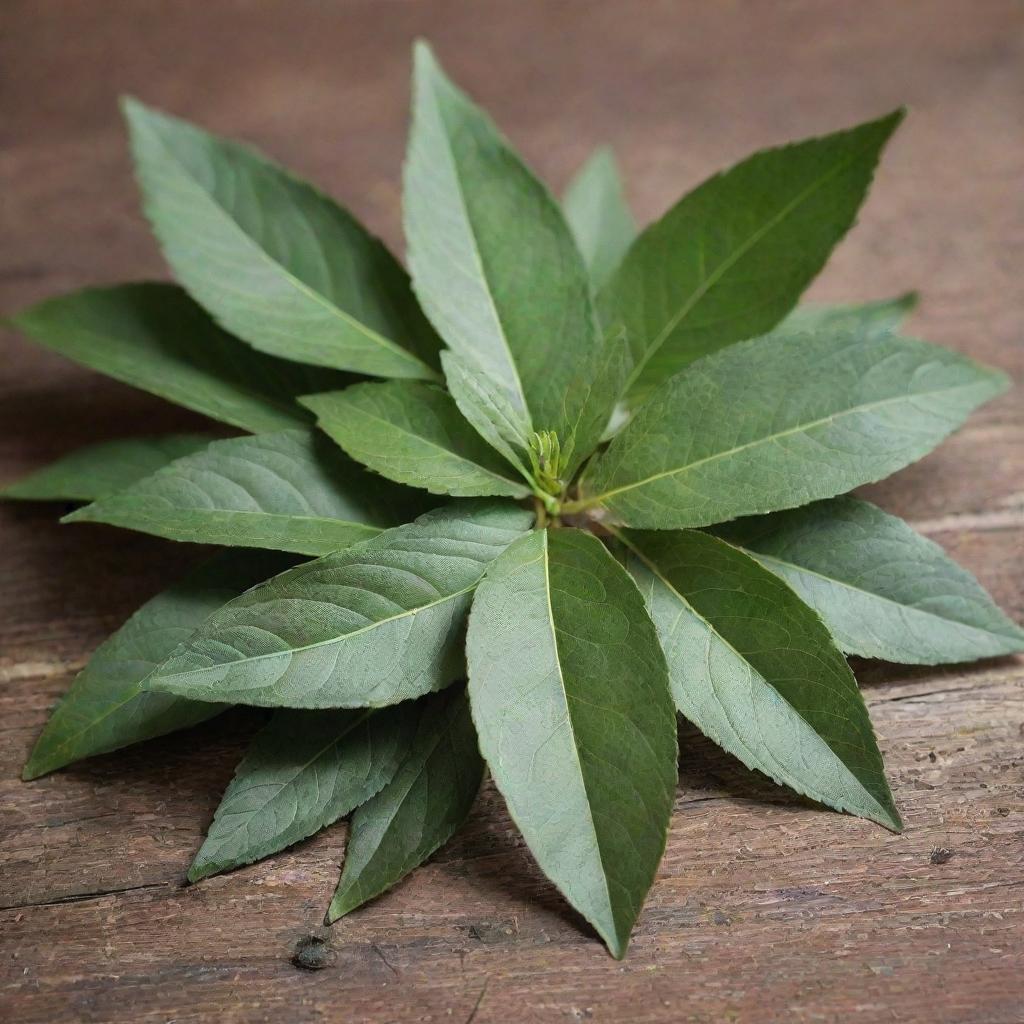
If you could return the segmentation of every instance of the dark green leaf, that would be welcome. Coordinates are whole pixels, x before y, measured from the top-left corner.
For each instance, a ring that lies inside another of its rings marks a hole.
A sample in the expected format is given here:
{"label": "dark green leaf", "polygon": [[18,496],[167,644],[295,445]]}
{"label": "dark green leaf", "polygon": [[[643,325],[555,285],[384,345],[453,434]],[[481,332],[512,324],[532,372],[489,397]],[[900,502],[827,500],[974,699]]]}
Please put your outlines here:
{"label": "dark green leaf", "polygon": [[463,418],[453,399],[438,386],[412,381],[393,381],[357,384],[342,391],[303,398],[302,402],[317,415],[318,425],[353,458],[391,480],[423,488],[432,493],[460,496],[528,496],[530,491]]}
{"label": "dark green leaf", "polygon": [[898,111],[882,119],[824,137],[758,153],[723,174],[708,179],[643,232],[598,300],[604,323],[624,323],[634,359],[629,389],[634,401],[702,355],[771,330],[792,307],[852,224],[866,193],[881,150],[903,115]]}
{"label": "dark green leaf", "polygon": [[191,882],[265,858],[309,836],[346,815],[375,794],[390,781],[408,751],[415,723],[409,704],[386,710],[295,711],[279,709],[253,742],[224,795],[206,839],[187,875]]}
{"label": "dark green leaf", "polygon": [[626,525],[658,529],[703,526],[742,516],[802,505],[882,478],[923,456],[959,425],[975,407],[1006,389],[1007,377],[945,349],[896,336],[818,335],[760,338],[710,355],[660,387],[601,455],[592,462],[581,486],[585,505],[601,503]]}
{"label": "dark green leaf", "polygon": [[829,806],[868,818],[897,831],[901,828],[868,714],[852,672],[819,618],[785,584],[744,553],[709,535],[686,530],[680,533],[623,531],[621,535],[630,550],[628,564],[644,595],[667,658],[674,697],[679,710],[706,735],[746,764],[780,783]]}
{"label": "dark green leaf", "polygon": [[896,298],[861,304],[839,305],[799,305],[772,330],[773,335],[788,336],[802,333],[835,332],[848,332],[864,337],[875,337],[895,332],[917,304],[917,294],[907,293]]}
{"label": "dark green leaf", "polygon": [[215,610],[240,593],[295,562],[289,556],[259,552],[233,552],[215,558],[175,586],[147,602],[97,650],[53,712],[35,746],[22,774],[25,779],[33,779],[76,761],[194,725],[223,711],[224,705],[189,701],[166,693],[146,692],[141,686],[150,673]]}
{"label": "dark green leaf", "polygon": [[244,430],[261,432],[305,425],[310,417],[293,402],[296,395],[343,386],[345,376],[329,371],[313,370],[257,353],[221,330],[179,287],[164,284],[144,283],[89,289],[47,300],[13,317],[13,324],[39,343],[83,365],[135,387]]}
{"label": "dark green leaf", "polygon": [[432,378],[439,342],[415,303],[406,274],[392,255],[345,210],[308,184],[298,180],[247,147],[216,137],[128,98],[123,104],[146,211],[172,270],[189,291],[226,328],[262,351],[302,362],[382,376]]}
{"label": "dark green leaf", "polygon": [[104,442],[77,449],[1,490],[0,497],[25,500],[94,500],[122,489],[179,458],[205,448],[213,439],[210,435],[190,434],[170,434]]}
{"label": "dark green leaf", "polygon": [[482,781],[483,768],[464,690],[461,685],[414,703],[407,712],[418,716],[417,730],[407,757],[390,783],[358,809],[352,819],[342,876],[326,916],[329,924],[388,889],[425,860],[457,831],[470,811]]}
{"label": "dark green leaf", "polygon": [[427,313],[451,349],[480,367],[501,388],[504,400],[537,431],[556,431],[565,451],[574,450],[580,459],[595,447],[617,397],[611,386],[588,387],[606,365],[606,345],[596,327],[587,272],[557,202],[518,158],[487,117],[446,78],[425,43],[416,47],[412,128],[405,172],[405,223],[414,287]]}
{"label": "dark green leaf", "polygon": [[622,956],[664,850],[676,779],[676,725],[665,665],[654,628],[631,579],[594,536],[576,529],[536,531],[516,542],[491,566],[474,600],[467,641],[470,699],[481,748],[495,781],[538,863],[571,903],[593,925],[616,957]]}
{"label": "dark green leaf", "polygon": [[1024,632],[1000,611],[972,575],[955,564],[938,545],[922,537],[901,520],[855,498],[843,497],[768,516],[746,518],[715,529],[715,534],[746,551],[789,584],[803,600],[820,614],[840,646],[849,653],[906,663],[929,664],[967,661],[1024,651]]}
{"label": "dark green leaf", "polygon": [[532,514],[504,502],[465,502],[422,515],[415,523],[389,530],[372,540],[298,567],[241,596],[212,617],[177,656],[168,660],[147,684],[154,688],[201,700],[309,708],[381,706],[411,699],[449,684],[464,672],[460,639],[473,590],[491,560],[530,526]]}
{"label": "dark green leaf", "polygon": [[[64,522],[93,521],[138,530],[174,540],[266,548],[316,555],[338,550],[376,535],[382,529],[402,521],[410,509],[409,493],[373,477],[338,451],[327,439],[304,431],[281,432],[212,442],[205,450],[177,461],[123,490],[65,516]],[[423,507],[412,492],[413,511]]]}
{"label": "dark green leaf", "polygon": [[595,289],[602,287],[617,268],[637,233],[637,226],[625,201],[619,170],[612,149],[603,147],[594,152],[569,185],[563,201],[565,215],[588,269]]}

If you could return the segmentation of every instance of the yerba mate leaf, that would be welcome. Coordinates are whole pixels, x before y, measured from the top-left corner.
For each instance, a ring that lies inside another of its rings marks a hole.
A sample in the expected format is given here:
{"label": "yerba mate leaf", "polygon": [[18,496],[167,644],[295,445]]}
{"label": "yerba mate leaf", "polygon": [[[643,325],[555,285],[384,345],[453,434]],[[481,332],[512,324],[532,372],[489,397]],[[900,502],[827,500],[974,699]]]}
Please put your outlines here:
{"label": "yerba mate leaf", "polygon": [[1006,389],[1007,377],[949,350],[892,335],[864,338],[851,333],[758,338],[707,356],[658,388],[603,453],[592,461],[581,485],[581,506],[602,503],[624,525],[658,529],[704,526],[743,516],[798,506],[883,478],[926,454],[965,420],[971,410]]}
{"label": "yerba mate leaf", "polygon": [[380,711],[364,709],[327,711],[279,710],[255,738],[222,798],[207,836],[187,875],[191,882],[265,858],[309,836],[346,815],[375,794],[390,781],[407,752],[416,721],[410,713],[411,703]]}
{"label": "yerba mate leaf", "polygon": [[187,123],[126,98],[124,108],[146,213],[175,274],[185,287],[224,327],[260,350],[297,361],[380,376],[434,378],[439,343],[412,296],[407,275],[388,250],[337,203],[247,147],[206,133]]}
{"label": "yerba mate leaf", "polygon": [[888,334],[897,330],[917,304],[917,294],[907,293],[895,298],[860,304],[838,305],[824,305],[808,304],[798,306],[777,325],[770,333],[774,335],[787,336],[801,333],[834,332],[849,332],[865,338]]}
{"label": "yerba mate leaf", "polygon": [[572,528],[534,532],[514,543],[491,566],[474,599],[467,640],[470,699],[481,750],[512,816],[541,868],[600,934],[614,956],[621,958],[664,850],[677,776],[676,722],[665,664],[655,631],[634,583],[596,537]]}
{"label": "yerba mate leaf", "polygon": [[349,456],[389,479],[425,489],[435,495],[528,497],[530,490],[461,415],[453,399],[439,386],[411,381],[354,384],[343,391],[304,397],[302,403],[316,414],[318,424]]}
{"label": "yerba mate leaf", "polygon": [[293,402],[296,395],[343,386],[347,378],[336,372],[299,366],[258,353],[220,329],[182,289],[170,284],[143,283],[85,290],[49,299],[14,316],[11,322],[32,339],[74,361],[117,380],[236,427],[253,432],[271,431],[308,424],[310,416]]}
{"label": "yerba mate leaf", "polygon": [[444,687],[465,673],[460,640],[472,593],[488,564],[531,525],[533,514],[504,502],[465,501],[421,516],[416,522],[387,531],[372,540],[305,564],[281,575],[225,606],[148,682],[151,687],[202,700],[307,708],[385,706]]}
{"label": "yerba mate leaf", "polygon": [[452,836],[464,822],[474,802],[483,777],[483,762],[479,753],[464,688],[460,685],[405,706],[402,710],[418,719],[414,738],[406,758],[390,782],[378,794],[359,807],[353,815],[341,878],[327,913],[326,922],[331,923],[391,887],[420,864]]}
{"label": "yerba mate leaf", "polygon": [[178,460],[120,492],[101,499],[66,516],[63,522],[101,522],[181,541],[276,549],[311,555],[325,554],[367,539],[422,509],[422,501],[411,493],[372,476],[337,450],[326,438],[303,430],[282,432],[215,441],[202,451]]}
{"label": "yerba mate leaf", "polygon": [[677,708],[703,732],[750,768],[760,770],[778,783],[831,807],[874,820],[893,830],[901,829],[866,708],[852,673],[821,620],[780,580],[746,554],[709,535],[692,531],[672,532],[620,531],[629,552],[627,563],[644,596],[664,649]]}
{"label": "yerba mate leaf", "polygon": [[717,536],[744,550],[785,581],[822,617],[840,647],[849,653],[903,663],[932,664],[969,661],[1024,651],[1024,630],[1007,619],[972,575],[954,563],[937,544],[919,535],[904,522],[866,502],[850,497],[842,497],[767,516],[744,518],[712,530]]}
{"label": "yerba mate leaf", "polygon": [[73,501],[89,501],[108,495],[124,488],[179,458],[205,448],[214,438],[208,435],[192,434],[169,434],[103,442],[77,449],[0,490],[1,498],[38,501],[60,500]]}
{"label": "yerba mate leaf", "polygon": [[116,632],[97,649],[54,710],[35,745],[23,772],[24,779],[33,779],[81,759],[117,749],[199,723],[223,711],[224,705],[189,701],[167,693],[146,692],[141,682],[213,612],[243,591],[295,563],[288,555],[244,551],[219,555],[174,586],[148,601]]}
{"label": "yerba mate leaf", "polygon": [[597,301],[604,324],[624,323],[634,359],[629,388],[634,404],[654,387],[703,355],[770,330],[788,313],[851,225],[865,196],[881,150],[904,115],[901,111],[842,132],[756,153],[727,172],[713,176],[683,198],[659,220],[644,230]]}
{"label": "yerba mate leaf", "polygon": [[471,360],[499,384],[516,411],[537,431],[556,431],[564,451],[574,450],[581,459],[594,449],[610,415],[618,390],[598,378],[605,366],[606,343],[597,328],[586,269],[557,202],[516,155],[486,115],[446,78],[427,45],[419,42],[415,54],[412,126],[404,179],[404,213],[409,260],[415,291],[431,320],[451,350]]}
{"label": "yerba mate leaf", "polygon": [[620,173],[612,149],[602,146],[592,154],[570,183],[563,200],[565,215],[590,274],[595,290],[603,286],[618,266],[637,234],[636,223],[625,201]]}

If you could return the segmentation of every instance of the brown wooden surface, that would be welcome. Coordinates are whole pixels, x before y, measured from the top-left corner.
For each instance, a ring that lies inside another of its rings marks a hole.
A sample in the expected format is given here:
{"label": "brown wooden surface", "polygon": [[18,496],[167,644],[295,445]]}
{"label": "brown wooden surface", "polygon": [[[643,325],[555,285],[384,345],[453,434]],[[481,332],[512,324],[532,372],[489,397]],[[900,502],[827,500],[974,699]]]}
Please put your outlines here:
{"label": "brown wooden surface", "polygon": [[[1024,673],[1020,660],[934,670],[858,665],[908,830],[901,836],[808,806],[752,775],[688,731],[668,852],[625,963],[614,963],[534,869],[493,788],[485,788],[466,832],[396,890],[328,931],[319,927],[345,843],[342,825],[268,862],[186,889],[182,878],[254,722],[246,713],[23,785],[17,773],[50,707],[94,645],[199,552],[98,527],[59,528],[53,507],[0,508],[0,806],[0,1018],[16,1021],[389,1021],[878,1022],[1017,1024],[1024,1020]],[[907,103],[912,115],[891,147],[862,220],[812,291],[820,299],[862,299],[922,288],[914,330],[1024,376],[1024,7],[1014,1],[818,3],[478,2],[146,2],[2,0],[1,310],[77,285],[165,273],[137,210],[114,97],[125,90],[222,131],[247,137],[338,194],[395,244],[411,38],[427,34],[458,78],[486,103],[543,174],[560,188],[594,143],[612,141],[622,155],[636,212],[649,219],[704,175],[760,146],[845,125]],[[978,575],[1017,620],[1024,618],[1024,415],[1019,392],[989,406],[939,452],[870,492],[888,509],[908,516]],[[198,420],[4,336],[0,378],[0,481],[88,440],[197,424]],[[289,964],[296,943],[313,933],[329,939],[329,967],[315,974]]]}

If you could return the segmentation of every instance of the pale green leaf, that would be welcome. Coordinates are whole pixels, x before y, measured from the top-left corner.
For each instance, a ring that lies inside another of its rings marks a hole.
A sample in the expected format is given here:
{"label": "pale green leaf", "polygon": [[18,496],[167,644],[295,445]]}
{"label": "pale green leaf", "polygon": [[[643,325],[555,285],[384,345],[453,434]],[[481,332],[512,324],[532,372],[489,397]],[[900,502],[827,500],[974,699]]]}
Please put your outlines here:
{"label": "pale green leaf", "polygon": [[432,493],[459,496],[528,496],[530,491],[462,416],[452,398],[438,386],[412,381],[355,384],[342,391],[306,397],[301,402],[316,414],[318,425],[352,457],[389,479],[425,489]]}
{"label": "pale green leaf", "polygon": [[821,620],[784,583],[744,553],[711,536],[693,531],[629,531],[620,534],[631,552],[627,562],[644,596],[665,653],[677,708],[706,735],[746,764],[780,783],[829,806],[874,820],[894,830],[901,829],[868,714],[854,676]]}
{"label": "pale green leaf", "polygon": [[460,640],[472,593],[490,561],[530,526],[533,515],[506,502],[467,501],[423,515],[414,523],[386,531],[374,539],[298,567],[241,596],[212,617],[177,656],[168,660],[147,684],[154,688],[201,700],[309,708],[382,706],[414,698],[446,686],[465,672]]}
{"label": "pale green leaf", "polygon": [[312,555],[325,554],[369,538],[422,509],[422,501],[414,494],[372,476],[337,450],[326,438],[302,430],[215,441],[202,451],[176,461],[122,491],[99,500],[66,516],[64,522],[101,522],[175,540],[274,549]]}
{"label": "pale green leaf", "polygon": [[759,338],[710,355],[660,387],[590,466],[581,486],[583,505],[600,503],[625,525],[659,529],[705,526],[741,516],[799,506],[883,478],[923,456],[964,421],[971,410],[1006,389],[1007,377],[946,349],[899,337],[820,334]]}
{"label": "pale green leaf", "polygon": [[166,591],[147,602],[94,653],[53,712],[34,747],[22,774],[25,779],[34,779],[76,761],[169,733],[198,723],[220,713],[225,705],[195,702],[165,693],[147,692],[141,686],[146,677],[214,611],[250,587],[291,565],[294,559],[284,555],[262,552],[233,552],[215,558]]}
{"label": "pale green leaf", "polygon": [[433,378],[439,342],[413,298],[406,273],[387,249],[337,203],[243,145],[208,134],[187,123],[126,98],[124,108],[146,213],[177,278],[223,326],[260,350],[296,361],[381,376]]}
{"label": "pale green leaf", "polygon": [[243,430],[258,432],[301,426],[309,422],[308,414],[294,403],[296,395],[343,386],[347,379],[342,374],[298,365],[258,353],[221,330],[180,288],[169,284],[143,283],[85,290],[49,299],[12,317],[13,324],[37,342],[74,361],[120,381]]}
{"label": "pale green leaf", "polygon": [[467,640],[470,699],[481,748],[496,783],[537,862],[575,908],[591,922],[616,957],[622,956],[663,852],[676,784],[676,725],[664,658],[639,593],[627,574],[594,536],[572,528],[533,532],[512,545],[492,564],[474,599]]}
{"label": "pale green leaf", "polygon": [[169,434],[103,442],[79,448],[0,490],[0,498],[39,501],[50,500],[89,501],[111,494],[158,470],[172,461],[205,448],[213,439],[210,435],[190,434]]}
{"label": "pale green leaf", "polygon": [[473,362],[497,382],[515,410],[536,431],[556,431],[565,451],[573,449],[581,459],[595,447],[618,395],[613,385],[589,386],[607,366],[606,344],[596,326],[586,269],[557,203],[512,150],[485,114],[447,79],[425,43],[416,46],[412,126],[405,175],[405,226],[414,287],[427,314],[452,351]]}
{"label": "pale green leaf", "polygon": [[962,662],[1024,651],[1024,631],[1001,612],[972,575],[955,564],[938,545],[914,532],[906,523],[861,500],[843,496],[785,512],[743,519],[714,529],[716,535],[746,551],[789,584],[804,601],[818,612],[839,644],[848,653],[912,664]]}
{"label": "pale green leaf", "polygon": [[342,875],[326,916],[329,924],[382,893],[424,861],[457,831],[468,815],[481,784],[484,766],[478,748],[464,688],[459,686],[415,702],[407,712],[418,717],[416,732],[407,757],[389,784],[357,810],[352,819]]}
{"label": "pale green leaf", "polygon": [[490,445],[518,470],[525,479],[533,481],[529,466],[531,426],[528,416],[518,409],[507,393],[470,358],[448,350],[442,352],[441,359],[448,389],[462,415]]}
{"label": "pale green leaf", "polygon": [[891,333],[897,330],[917,305],[917,294],[907,293],[895,298],[860,304],[830,305],[807,304],[798,306],[769,333],[786,337],[798,333],[837,332],[847,332],[864,337],[874,337]]}
{"label": "pale green leaf", "polygon": [[279,710],[255,738],[222,798],[207,836],[187,875],[191,882],[265,858],[309,836],[346,815],[375,794],[390,781],[407,753],[416,721],[406,705],[379,711],[365,709],[325,711]]}
{"label": "pale green leaf", "polygon": [[700,356],[770,330],[787,314],[851,225],[865,196],[881,150],[903,116],[901,111],[845,131],[758,153],[724,173],[709,178],[642,233],[598,299],[603,323],[624,323],[634,359],[628,391],[634,402]]}
{"label": "pale green leaf", "polygon": [[617,268],[637,233],[637,226],[625,200],[620,173],[612,150],[608,147],[601,147],[593,153],[571,182],[563,199],[565,215],[587,267],[595,289],[602,287]]}

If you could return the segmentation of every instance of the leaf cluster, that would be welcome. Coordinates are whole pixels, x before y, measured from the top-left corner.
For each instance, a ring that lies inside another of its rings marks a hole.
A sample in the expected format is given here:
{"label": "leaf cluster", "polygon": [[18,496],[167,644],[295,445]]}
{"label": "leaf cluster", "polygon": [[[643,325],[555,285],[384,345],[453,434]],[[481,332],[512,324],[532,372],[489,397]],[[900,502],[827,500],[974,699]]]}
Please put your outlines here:
{"label": "leaf cluster", "polygon": [[677,712],[746,765],[823,805],[901,828],[865,703],[844,654],[926,665],[996,656],[1024,649],[1024,633],[998,610],[976,581],[907,524],[846,492],[895,472],[928,452],[1007,383],[1001,373],[899,332],[913,297],[847,307],[803,307],[796,302],[855,220],[881,152],[903,113],[754,155],[698,186],[642,231],[632,221],[611,152],[598,151],[558,202],[422,43],[415,51],[412,127],[403,184],[408,270],[340,204],[252,150],[129,100],[123,105],[145,211],[178,284],[130,284],[55,297],[14,317],[24,334],[78,362],[233,427],[240,435],[137,438],[88,447],[6,489],[6,498],[88,501],[66,516],[229,549],[144,606],[96,652],[51,716],[24,770],[29,780],[81,759],[195,724],[236,703],[273,709],[231,782],[190,872],[192,881],[267,857],[352,814],[348,852],[327,919],[339,918],[393,885],[459,829],[488,770],[540,868],[621,957],[664,850],[677,777]]}

